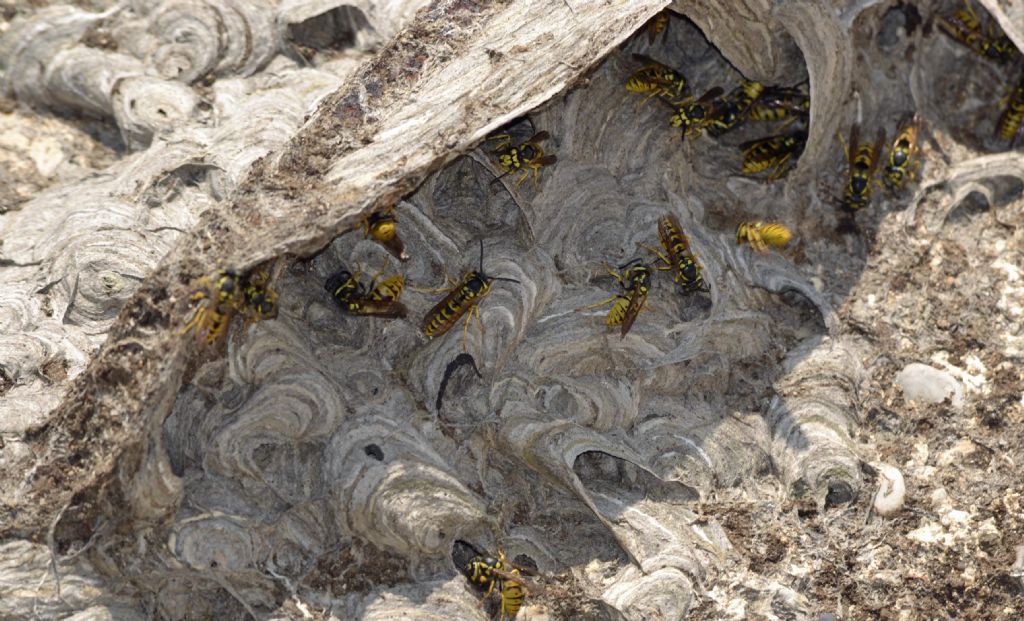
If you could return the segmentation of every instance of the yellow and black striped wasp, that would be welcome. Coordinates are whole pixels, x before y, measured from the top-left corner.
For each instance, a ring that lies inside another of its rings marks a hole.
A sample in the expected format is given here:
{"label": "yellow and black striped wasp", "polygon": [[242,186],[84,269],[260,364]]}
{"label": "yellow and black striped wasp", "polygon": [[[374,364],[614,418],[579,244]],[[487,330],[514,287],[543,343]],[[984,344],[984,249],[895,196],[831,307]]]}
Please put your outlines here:
{"label": "yellow and black striped wasp", "polygon": [[999,137],[1009,142],[1012,149],[1024,131],[1024,74],[1023,72],[1015,87],[1005,99],[1005,106],[998,121],[996,131]]}
{"label": "yellow and black striped wasp", "polygon": [[622,293],[593,304],[577,309],[576,312],[611,304],[605,323],[608,327],[621,326],[620,337],[624,337],[630,330],[637,316],[646,304],[651,285],[652,270],[638,258],[618,267],[624,271],[620,274],[606,265],[605,270],[622,286]]}
{"label": "yellow and black striped wasp", "polygon": [[184,334],[196,327],[199,336],[209,345],[213,344],[225,334],[234,315],[241,314],[247,318],[256,321],[276,317],[277,309],[277,293],[269,287],[269,277],[265,272],[257,271],[252,277],[241,277],[234,270],[226,269],[217,272],[213,279],[205,277],[199,281],[203,288],[191,295],[191,301],[199,303],[192,318],[180,333]]}
{"label": "yellow and black striped wasp", "polygon": [[669,102],[675,101],[684,97],[686,90],[686,80],[682,74],[671,68],[646,56],[639,54],[633,54],[634,58],[645,64],[628,78],[625,87],[629,92],[648,95],[637,105],[638,108],[654,97],[660,97]]}
{"label": "yellow and black striped wasp", "polygon": [[658,230],[660,242],[667,253],[667,257],[655,248],[646,247],[657,255],[666,265],[657,269],[662,270],[672,270],[674,274],[674,282],[680,285],[685,292],[702,291],[708,291],[708,286],[702,275],[702,268],[697,259],[690,249],[689,241],[675,216],[671,214],[667,214],[658,219]]}
{"label": "yellow and black striped wasp", "polygon": [[754,175],[770,169],[767,179],[773,181],[778,179],[785,175],[802,152],[806,144],[807,138],[807,131],[803,129],[791,132],[742,143],[740,147],[743,156],[741,172],[747,175]]}
{"label": "yellow and black striped wasp", "polygon": [[254,273],[251,277],[242,280],[242,296],[239,309],[242,314],[249,319],[259,321],[277,317],[277,293],[269,287],[269,275],[261,270]]}
{"label": "yellow and black striped wasp", "polygon": [[878,182],[873,177],[879,161],[881,149],[885,139],[885,130],[880,128],[873,143],[859,144],[859,125],[855,124],[851,127],[849,143],[844,143],[844,150],[848,163],[848,170],[847,181],[840,207],[848,211],[854,211],[867,206],[871,199],[871,187],[873,182]]}
{"label": "yellow and black striped wasp", "polygon": [[708,123],[715,110],[715,101],[724,91],[719,87],[714,87],[706,92],[699,98],[695,100],[688,98],[676,103],[665,102],[676,111],[670,118],[669,123],[671,127],[682,129],[682,139],[699,136]]}
{"label": "yellow and black striped wasp", "polygon": [[744,80],[731,92],[721,97],[715,102],[713,111],[706,124],[709,135],[719,136],[738,126],[746,116],[750,108],[754,103],[765,91],[765,86],[759,82]]}
{"label": "yellow and black striped wasp", "polygon": [[766,87],[762,93],[751,105],[748,111],[749,118],[756,121],[769,122],[804,120],[809,116],[810,100],[808,96],[798,88],[772,87]]}
{"label": "yellow and black striped wasp", "polygon": [[738,225],[736,231],[736,239],[738,244],[749,243],[754,250],[760,252],[767,252],[769,246],[781,249],[787,245],[792,238],[792,234],[788,227],[777,223],[766,223],[759,221],[755,222],[743,222]]}
{"label": "yellow and black striped wasp", "polygon": [[192,302],[198,302],[198,306],[188,324],[179,333],[184,334],[196,327],[198,336],[210,345],[217,341],[226,331],[233,315],[237,312],[242,288],[239,276],[234,270],[219,270],[212,280],[205,277],[199,281],[203,288],[191,296]]}
{"label": "yellow and black striped wasp", "polygon": [[920,118],[916,115],[910,115],[900,124],[895,137],[890,147],[886,165],[883,170],[883,179],[890,192],[895,192],[901,190],[907,178],[915,179],[914,169],[920,166],[920,161],[915,156],[918,150],[918,135],[920,128]]}
{"label": "yellow and black striped wasp", "polygon": [[526,141],[519,144],[513,144],[511,135],[507,133],[500,133],[488,139],[499,141],[494,151],[497,155],[502,174],[491,183],[496,182],[508,174],[519,171],[523,173],[513,187],[518,188],[524,180],[532,175],[535,188],[539,188],[539,169],[556,163],[557,157],[553,155],[545,155],[543,148],[540,143],[551,137],[547,131],[541,131],[536,133]]}
{"label": "yellow and black striped wasp", "polygon": [[965,0],[964,7],[947,16],[937,16],[936,21],[938,26],[944,33],[981,56],[1002,64],[1011,63],[1018,56],[1018,50],[1007,36],[995,25],[990,20],[986,27],[987,32],[982,32],[982,20],[972,5],[969,0]]}
{"label": "yellow and black striped wasp", "polygon": [[365,217],[362,223],[365,237],[373,239],[380,244],[399,260],[405,261],[410,258],[401,239],[397,233],[397,217],[394,207],[379,213],[374,213]]}
{"label": "yellow and black striped wasp", "polygon": [[499,549],[496,556],[466,543],[476,553],[469,561],[459,568],[473,586],[479,590],[486,590],[482,600],[487,600],[496,589],[501,598],[499,621],[510,620],[514,618],[522,606],[527,591],[540,592],[544,590],[523,575],[537,575],[536,566],[530,566],[528,557],[521,555],[512,563],[507,560],[503,551]]}
{"label": "yellow and black striped wasp", "polygon": [[663,40],[667,35],[667,31],[669,23],[669,11],[666,9],[659,12],[646,23],[644,27],[647,33],[649,44],[653,45],[658,35],[663,33]]}
{"label": "yellow and black striped wasp", "polygon": [[480,240],[480,260],[479,269],[467,272],[459,283],[455,283],[448,291],[447,295],[428,312],[421,323],[421,329],[424,335],[431,338],[443,335],[458,322],[460,318],[468,313],[464,327],[464,346],[468,333],[469,318],[475,315],[482,328],[478,303],[489,294],[493,281],[502,281],[520,283],[517,279],[488,275],[483,270],[483,240]]}
{"label": "yellow and black striped wasp", "polygon": [[407,310],[399,300],[404,286],[404,279],[400,274],[386,278],[378,283],[379,274],[371,279],[369,286],[363,284],[359,279],[361,272],[357,265],[355,274],[343,268],[329,278],[325,284],[325,289],[330,292],[342,310],[351,315],[358,316],[372,316],[386,318],[401,318],[406,316]]}

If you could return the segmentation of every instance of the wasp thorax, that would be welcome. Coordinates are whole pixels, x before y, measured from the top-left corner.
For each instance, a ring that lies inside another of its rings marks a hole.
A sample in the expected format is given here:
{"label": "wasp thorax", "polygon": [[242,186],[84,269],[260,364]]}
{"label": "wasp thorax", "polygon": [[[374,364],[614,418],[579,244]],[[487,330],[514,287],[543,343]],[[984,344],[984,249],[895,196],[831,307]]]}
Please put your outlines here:
{"label": "wasp thorax", "polygon": [[484,289],[486,287],[486,283],[484,279],[479,275],[475,275],[467,282],[467,286],[472,292],[477,293]]}

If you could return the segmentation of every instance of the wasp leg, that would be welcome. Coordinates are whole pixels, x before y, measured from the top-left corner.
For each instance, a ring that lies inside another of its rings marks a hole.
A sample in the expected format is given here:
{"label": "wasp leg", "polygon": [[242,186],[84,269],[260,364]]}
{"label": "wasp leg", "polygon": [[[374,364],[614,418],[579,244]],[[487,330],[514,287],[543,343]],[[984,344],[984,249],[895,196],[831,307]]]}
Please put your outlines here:
{"label": "wasp leg", "polygon": [[757,230],[752,230],[750,233],[749,242],[751,247],[756,251],[762,253],[767,253],[768,249],[766,244],[761,234]]}
{"label": "wasp leg", "polygon": [[462,350],[468,352],[468,348],[466,345],[467,332],[469,328],[470,317],[476,317],[476,325],[480,332],[480,339],[478,342],[479,347],[476,351],[476,360],[483,360],[483,340],[485,337],[483,333],[483,321],[480,317],[480,305],[475,303],[466,316],[466,322],[463,331],[463,335]]}
{"label": "wasp leg", "polygon": [[782,177],[788,170],[787,165],[789,160],[791,159],[792,153],[788,153],[775,164],[773,172],[768,177],[768,181],[774,181]]}
{"label": "wasp leg", "polygon": [[672,93],[664,88],[654,90],[649,94],[640,102],[636,106],[636,110],[638,110],[653,98],[657,96],[661,96],[663,95],[671,97]]}
{"label": "wasp leg", "polygon": [[800,118],[799,114],[795,112],[790,112],[790,115],[788,119],[784,120],[783,124],[779,128],[780,132],[786,129]]}
{"label": "wasp leg", "polygon": [[[660,267],[656,268],[660,271],[667,271],[673,269],[673,267],[670,260],[659,251],[658,249],[646,244],[642,243],[641,242],[640,246],[656,254],[660,260],[664,262],[665,266]],[[620,281],[621,284],[621,278]]]}
{"label": "wasp leg", "polygon": [[412,290],[423,293],[449,293],[457,287],[458,284],[450,281],[450,285],[446,287],[434,288],[421,288],[410,284],[406,284],[405,287]]}
{"label": "wasp leg", "polygon": [[843,145],[844,155],[848,162],[850,157],[848,145],[845,139],[840,131],[837,131],[837,136]]}
{"label": "wasp leg", "polygon": [[615,279],[621,286],[625,288],[627,286],[624,281],[621,275],[616,272],[606,263],[604,263],[604,267],[607,273]]}
{"label": "wasp leg", "polygon": [[499,140],[498,146],[493,150],[496,152],[506,149],[511,146],[511,135],[507,133],[502,133],[490,137],[486,140]]}
{"label": "wasp leg", "polygon": [[527,168],[521,171],[523,173],[518,179],[514,185],[514,189],[518,190],[519,186],[530,176],[530,172]]}
{"label": "wasp leg", "polygon": [[483,326],[478,305],[474,304],[466,313],[463,323],[464,323],[463,334],[463,342],[462,351],[468,354],[468,334],[469,324],[473,316],[476,316],[480,328],[481,338],[483,337]]}
{"label": "wasp leg", "polygon": [[203,322],[207,315],[206,307],[198,308],[189,323],[178,333],[182,335],[188,332],[193,328]]}
{"label": "wasp leg", "polygon": [[618,299],[620,296],[617,295],[597,303],[574,309],[574,312],[580,312],[594,308],[606,305]]}
{"label": "wasp leg", "polygon": [[497,582],[497,580],[491,580],[487,591],[481,601],[481,604],[488,598],[490,597]]}
{"label": "wasp leg", "polygon": [[377,283],[377,279],[383,274],[387,267],[386,264],[372,277],[367,289],[371,293],[375,288]]}
{"label": "wasp leg", "polygon": [[459,282],[451,278],[446,272],[445,277],[448,283],[446,287],[432,288],[421,288],[407,283],[404,286],[415,291],[425,293],[449,293],[459,286]]}

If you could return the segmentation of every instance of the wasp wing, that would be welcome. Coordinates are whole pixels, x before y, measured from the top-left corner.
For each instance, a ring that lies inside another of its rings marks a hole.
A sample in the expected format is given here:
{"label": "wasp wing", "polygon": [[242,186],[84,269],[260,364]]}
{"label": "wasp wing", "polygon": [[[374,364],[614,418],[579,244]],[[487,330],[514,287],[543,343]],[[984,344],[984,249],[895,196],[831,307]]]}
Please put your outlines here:
{"label": "wasp wing", "polygon": [[348,310],[349,314],[360,316],[369,316],[385,318],[403,318],[407,316],[407,309],[402,303],[395,300],[391,300],[383,301],[366,299],[368,300],[361,300],[357,310]]}
{"label": "wasp wing", "polygon": [[868,174],[872,175],[876,169],[881,158],[882,150],[885,140],[886,132],[884,128],[879,128],[876,134],[876,138],[872,146],[872,158]]}
{"label": "wasp wing", "polygon": [[697,103],[707,103],[719,97],[724,93],[724,88],[716,86],[710,89],[701,96],[697,101]]}
{"label": "wasp wing", "polygon": [[526,588],[526,590],[534,594],[544,593],[546,589],[533,580],[529,579],[518,573],[514,573],[495,568],[491,568],[491,573],[505,581],[514,582],[519,584]]}
{"label": "wasp wing", "polygon": [[647,300],[647,292],[642,293],[634,291],[631,296],[621,324],[621,337],[623,337],[628,333]]}
{"label": "wasp wing", "polygon": [[522,144],[526,145],[527,144],[540,142],[546,140],[550,137],[549,133],[546,131],[540,131],[531,136],[527,141]]}
{"label": "wasp wing", "polygon": [[859,124],[855,123],[850,129],[849,140],[847,144],[847,156],[849,165],[852,171],[853,164],[859,145]]}

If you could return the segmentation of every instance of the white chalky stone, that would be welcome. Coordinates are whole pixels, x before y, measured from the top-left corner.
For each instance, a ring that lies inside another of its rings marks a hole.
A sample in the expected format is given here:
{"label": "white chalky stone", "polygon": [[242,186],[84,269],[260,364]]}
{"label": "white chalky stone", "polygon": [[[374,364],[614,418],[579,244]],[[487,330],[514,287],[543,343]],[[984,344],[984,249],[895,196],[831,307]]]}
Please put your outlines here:
{"label": "white chalky stone", "polygon": [[950,397],[953,407],[961,407],[963,403],[963,389],[959,382],[949,373],[924,364],[916,363],[910,363],[896,377],[896,381],[901,387],[907,400],[931,403],[941,403],[946,397]]}

